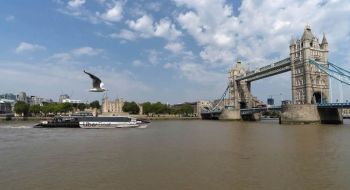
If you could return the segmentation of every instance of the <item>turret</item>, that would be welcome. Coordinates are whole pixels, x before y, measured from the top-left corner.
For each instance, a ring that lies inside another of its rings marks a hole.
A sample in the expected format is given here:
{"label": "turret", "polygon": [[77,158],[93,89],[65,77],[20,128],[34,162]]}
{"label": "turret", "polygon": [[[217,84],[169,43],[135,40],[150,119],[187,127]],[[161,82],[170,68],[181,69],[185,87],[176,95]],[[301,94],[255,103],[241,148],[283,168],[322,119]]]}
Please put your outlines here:
{"label": "turret", "polygon": [[322,38],[321,48],[325,50],[329,49],[328,48],[328,42],[326,38],[325,34],[323,34],[323,40]]}
{"label": "turret", "polygon": [[292,35],[290,42],[290,52],[294,52],[296,48],[296,42],[293,36]]}
{"label": "turret", "polygon": [[290,45],[291,46],[296,44],[296,42],[293,36],[291,36]]}
{"label": "turret", "polygon": [[305,27],[303,35],[301,39],[302,43],[302,45],[304,48],[312,46],[311,45],[311,43],[314,38],[314,36],[311,31],[311,29],[309,25],[305,25],[307,26]]}

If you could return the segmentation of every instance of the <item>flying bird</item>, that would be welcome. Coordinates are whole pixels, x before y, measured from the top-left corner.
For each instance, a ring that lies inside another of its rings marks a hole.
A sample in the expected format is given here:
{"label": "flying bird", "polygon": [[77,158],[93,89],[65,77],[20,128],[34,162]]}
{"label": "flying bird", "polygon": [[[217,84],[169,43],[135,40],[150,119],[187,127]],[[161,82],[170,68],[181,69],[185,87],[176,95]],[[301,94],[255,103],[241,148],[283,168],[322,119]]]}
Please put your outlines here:
{"label": "flying bird", "polygon": [[107,90],[104,88],[103,87],[104,85],[99,78],[92,74],[87,72],[84,69],[84,73],[85,73],[90,76],[90,77],[93,81],[92,86],[94,87],[88,91],[92,92],[103,92]]}

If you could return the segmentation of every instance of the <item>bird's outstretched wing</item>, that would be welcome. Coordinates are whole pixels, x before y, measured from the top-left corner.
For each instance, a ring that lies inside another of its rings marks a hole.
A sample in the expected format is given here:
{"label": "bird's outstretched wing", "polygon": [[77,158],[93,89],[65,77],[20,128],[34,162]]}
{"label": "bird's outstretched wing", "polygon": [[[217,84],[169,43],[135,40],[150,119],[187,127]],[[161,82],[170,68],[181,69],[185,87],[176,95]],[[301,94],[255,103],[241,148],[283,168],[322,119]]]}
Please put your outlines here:
{"label": "bird's outstretched wing", "polygon": [[99,78],[92,74],[87,72],[84,70],[84,73],[88,74],[93,81],[93,88],[100,88],[100,86],[101,80]]}

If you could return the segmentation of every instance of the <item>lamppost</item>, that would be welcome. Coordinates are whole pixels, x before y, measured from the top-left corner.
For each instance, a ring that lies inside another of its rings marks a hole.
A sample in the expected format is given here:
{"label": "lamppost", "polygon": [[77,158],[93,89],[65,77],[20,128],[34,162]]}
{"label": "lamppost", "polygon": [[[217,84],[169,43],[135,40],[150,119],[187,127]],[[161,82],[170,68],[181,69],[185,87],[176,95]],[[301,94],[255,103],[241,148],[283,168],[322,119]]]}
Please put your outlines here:
{"label": "lamppost", "polygon": [[282,105],[284,100],[283,99],[283,93],[280,93],[281,99],[281,105]]}
{"label": "lamppost", "polygon": [[321,76],[321,72],[319,73],[320,75],[320,82],[321,86],[320,84],[321,94],[321,105],[323,102],[323,93],[322,95],[323,82]]}
{"label": "lamppost", "polygon": [[323,101],[323,96],[322,91],[323,85],[321,76],[321,72],[319,72],[319,76],[317,78],[319,79],[315,82],[319,84],[316,85],[319,85],[320,89],[320,94],[321,98],[320,102],[322,105]]}

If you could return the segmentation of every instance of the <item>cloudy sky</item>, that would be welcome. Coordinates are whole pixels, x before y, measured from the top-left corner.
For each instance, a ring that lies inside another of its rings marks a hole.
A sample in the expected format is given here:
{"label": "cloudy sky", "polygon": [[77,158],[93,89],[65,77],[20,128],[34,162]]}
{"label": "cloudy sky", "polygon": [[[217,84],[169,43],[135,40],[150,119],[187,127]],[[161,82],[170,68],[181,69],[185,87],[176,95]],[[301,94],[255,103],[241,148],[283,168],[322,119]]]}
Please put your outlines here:
{"label": "cloudy sky", "polygon": [[[0,3],[0,93],[25,91],[29,94],[57,100],[59,95],[65,93],[70,95],[72,99],[90,100],[101,99],[104,94],[88,92],[92,81],[83,73],[84,69],[99,76],[105,84],[110,98],[122,97],[126,99],[140,102],[147,101],[158,101],[174,103],[204,99],[211,100],[221,96],[227,85],[227,72],[237,60],[242,60],[247,67],[253,69],[287,57],[289,53],[289,42],[292,36],[300,38],[306,24],[311,25],[313,33],[321,39],[323,32],[327,37],[330,48],[330,61],[350,70],[350,0],[263,0],[228,1],[224,0],[166,0],[162,1],[144,0],[39,0],[35,1],[7,0]],[[278,100],[291,98],[290,72],[253,83],[253,93],[263,100],[271,95]],[[339,84],[333,83],[334,97],[338,96]],[[344,87],[344,96],[348,97],[348,87]]]}

